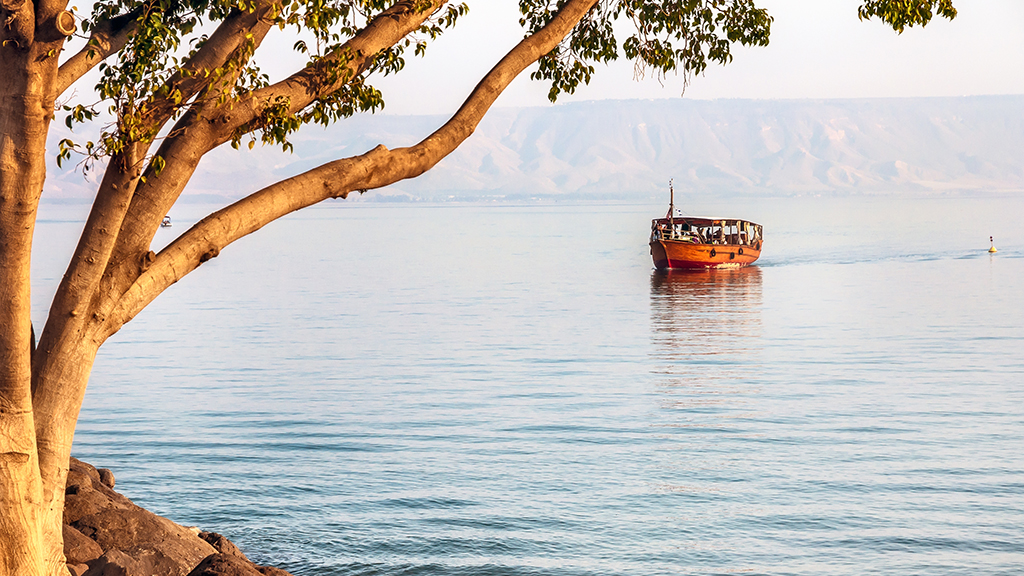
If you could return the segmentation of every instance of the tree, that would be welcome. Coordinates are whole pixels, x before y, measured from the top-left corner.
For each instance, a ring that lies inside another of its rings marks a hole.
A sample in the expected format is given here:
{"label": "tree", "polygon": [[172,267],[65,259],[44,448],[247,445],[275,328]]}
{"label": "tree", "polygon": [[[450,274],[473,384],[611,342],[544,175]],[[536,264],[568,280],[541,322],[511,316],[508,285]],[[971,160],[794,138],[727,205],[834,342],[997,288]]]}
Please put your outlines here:
{"label": "tree", "polygon": [[[368,82],[376,75],[400,73],[407,53],[423,54],[429,42],[458,21],[468,6],[443,0],[100,0],[80,19],[64,0],[0,0],[0,289],[0,576],[66,574],[61,535],[64,490],[72,437],[91,367],[99,347],[161,292],[239,238],[294,210],[423,174],[466,139],[504,88],[531,64],[539,63],[533,77],[550,82],[551,100],[589,80],[596,64],[624,55],[659,73],[699,74],[711,62],[728,63],[733,43],[766,45],[771,19],[750,0],[521,0],[520,5],[526,36],[484,77],[449,122],[414,146],[391,150],[382,145],[355,157],[341,158],[258,191],[200,221],[157,254],[149,250],[155,232],[205,154],[223,143],[252,146],[256,140],[289,149],[288,135],[309,122],[326,124],[383,106],[382,95]],[[93,206],[36,344],[30,318],[29,265],[33,227],[45,175],[45,140],[57,106],[66,112],[69,127],[108,114],[113,120],[90,142],[61,141],[57,156],[61,162],[83,153],[86,169],[106,163]],[[276,28],[296,35],[295,49],[306,63],[288,78],[271,84],[254,60],[262,42]],[[62,96],[76,80],[92,69],[98,69],[97,104],[65,102]],[[84,47],[63,59],[78,26],[90,35]],[[612,26],[617,21],[634,23],[636,30],[619,46]]]}
{"label": "tree", "polygon": [[[83,18],[64,0],[0,0],[0,559],[0,576],[65,575],[61,522],[71,442],[92,364],[100,346],[168,287],[238,239],[289,213],[327,199],[381,187],[423,174],[468,138],[499,94],[519,74],[536,63],[532,78],[549,82],[551,101],[589,81],[597,63],[625,56],[657,74],[681,73],[685,81],[711,63],[729,63],[733,44],[767,45],[771,18],[751,0],[519,0],[525,38],[494,66],[445,125],[412,147],[390,150],[382,145],[355,157],[341,158],[255,192],[201,220],[157,254],[149,248],[162,219],[181,194],[204,155],[217,146],[262,143],[289,149],[288,135],[309,122],[327,124],[383,107],[383,95],[368,82],[377,76],[401,72],[408,53],[423,55],[430,41],[458,22],[468,6],[444,0],[98,0]],[[90,142],[61,141],[58,161],[83,153],[85,169],[106,165],[77,247],[52,302],[37,344],[30,316],[29,268],[33,230],[45,174],[47,132],[59,108],[70,126],[109,115],[111,122]],[[255,55],[274,28],[296,35],[295,49],[306,61],[293,75],[273,84],[260,72]],[[934,8],[949,17],[949,0],[871,0],[861,9],[861,18],[879,16],[896,28],[928,21]],[[99,71],[95,105],[66,100],[71,85],[93,69]],[[71,55],[77,28],[88,34],[85,45]],[[615,35],[629,23],[634,26],[620,45]]]}

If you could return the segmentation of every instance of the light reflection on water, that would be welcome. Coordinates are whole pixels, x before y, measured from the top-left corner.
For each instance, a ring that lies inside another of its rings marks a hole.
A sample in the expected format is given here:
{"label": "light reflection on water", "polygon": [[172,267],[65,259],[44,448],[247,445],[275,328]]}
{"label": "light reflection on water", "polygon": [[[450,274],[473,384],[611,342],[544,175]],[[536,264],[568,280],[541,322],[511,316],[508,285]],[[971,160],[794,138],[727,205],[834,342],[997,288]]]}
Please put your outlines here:
{"label": "light reflection on water", "polygon": [[651,342],[650,353],[653,394],[658,409],[650,423],[658,438],[657,450],[666,481],[653,487],[656,492],[674,495],[666,522],[677,527],[676,545],[680,563],[697,573],[757,573],[765,568],[761,560],[743,550],[735,524],[748,517],[764,514],[763,508],[748,497],[747,451],[740,443],[760,435],[748,423],[760,410],[759,374],[762,351],[762,270],[755,266],[731,270],[653,272],[650,280]]}
{"label": "light reflection on water", "polygon": [[[654,272],[651,277],[652,373],[657,375],[656,387],[664,396],[660,403],[663,409],[705,415],[714,410],[715,426],[727,425],[719,420],[744,416],[735,411],[752,409],[745,398],[755,390],[753,382],[760,368],[762,288],[760,267],[752,266],[731,270]],[[699,424],[689,421],[690,426],[710,426],[710,423]]]}
{"label": "light reflection on water", "polygon": [[654,272],[651,277],[652,334],[657,357],[677,363],[691,366],[708,356],[733,356],[740,362],[760,348],[762,295],[762,273],[758,266],[730,270]]}

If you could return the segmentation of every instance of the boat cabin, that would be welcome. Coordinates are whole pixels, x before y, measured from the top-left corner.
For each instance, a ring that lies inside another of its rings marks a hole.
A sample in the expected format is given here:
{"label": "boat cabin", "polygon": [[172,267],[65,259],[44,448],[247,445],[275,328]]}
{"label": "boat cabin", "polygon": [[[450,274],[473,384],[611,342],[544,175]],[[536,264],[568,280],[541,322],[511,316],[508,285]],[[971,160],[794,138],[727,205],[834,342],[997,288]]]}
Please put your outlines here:
{"label": "boat cabin", "polygon": [[651,241],[671,241],[698,244],[717,245],[750,246],[759,251],[762,239],[762,225],[743,220],[713,219],[686,217],[659,218],[652,221]]}

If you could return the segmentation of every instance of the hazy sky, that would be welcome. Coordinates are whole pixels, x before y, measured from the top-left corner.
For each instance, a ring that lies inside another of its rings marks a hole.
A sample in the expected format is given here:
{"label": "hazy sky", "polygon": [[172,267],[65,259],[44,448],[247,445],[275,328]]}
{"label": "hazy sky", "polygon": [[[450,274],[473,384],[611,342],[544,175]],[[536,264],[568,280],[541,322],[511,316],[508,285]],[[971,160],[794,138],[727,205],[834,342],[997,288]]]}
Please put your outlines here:
{"label": "hazy sky", "polygon": [[[1024,93],[1024,0],[954,0],[960,15],[952,22],[936,18],[926,29],[914,28],[899,36],[878,21],[859,22],[855,12],[861,0],[757,0],[775,18],[769,47],[736,50],[734,61],[726,67],[714,66],[702,77],[695,77],[686,91],[685,98],[809,98],[947,96]],[[471,10],[468,16],[429,49],[426,59],[410,59],[406,71],[394,78],[376,82],[385,92],[388,114],[453,113],[481,76],[523,36],[518,23],[518,0],[467,0]],[[617,98],[679,98],[683,80],[670,75],[662,86],[655,78],[634,81],[632,65],[624,60],[608,67],[599,66],[593,83],[559,102]],[[499,106],[547,105],[545,86],[528,80],[528,71],[511,86],[498,102]]]}

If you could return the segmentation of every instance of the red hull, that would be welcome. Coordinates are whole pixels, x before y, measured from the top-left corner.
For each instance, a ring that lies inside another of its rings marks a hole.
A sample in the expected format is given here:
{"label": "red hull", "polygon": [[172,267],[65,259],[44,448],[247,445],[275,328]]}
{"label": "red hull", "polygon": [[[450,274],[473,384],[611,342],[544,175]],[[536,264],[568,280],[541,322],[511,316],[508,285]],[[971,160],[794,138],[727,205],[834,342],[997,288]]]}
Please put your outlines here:
{"label": "red hull", "polygon": [[652,257],[655,265],[658,269],[697,269],[720,268],[736,268],[746,266],[756,261],[760,255],[760,250],[750,246],[727,244],[698,244],[690,242],[667,240],[652,240],[650,244]]}

